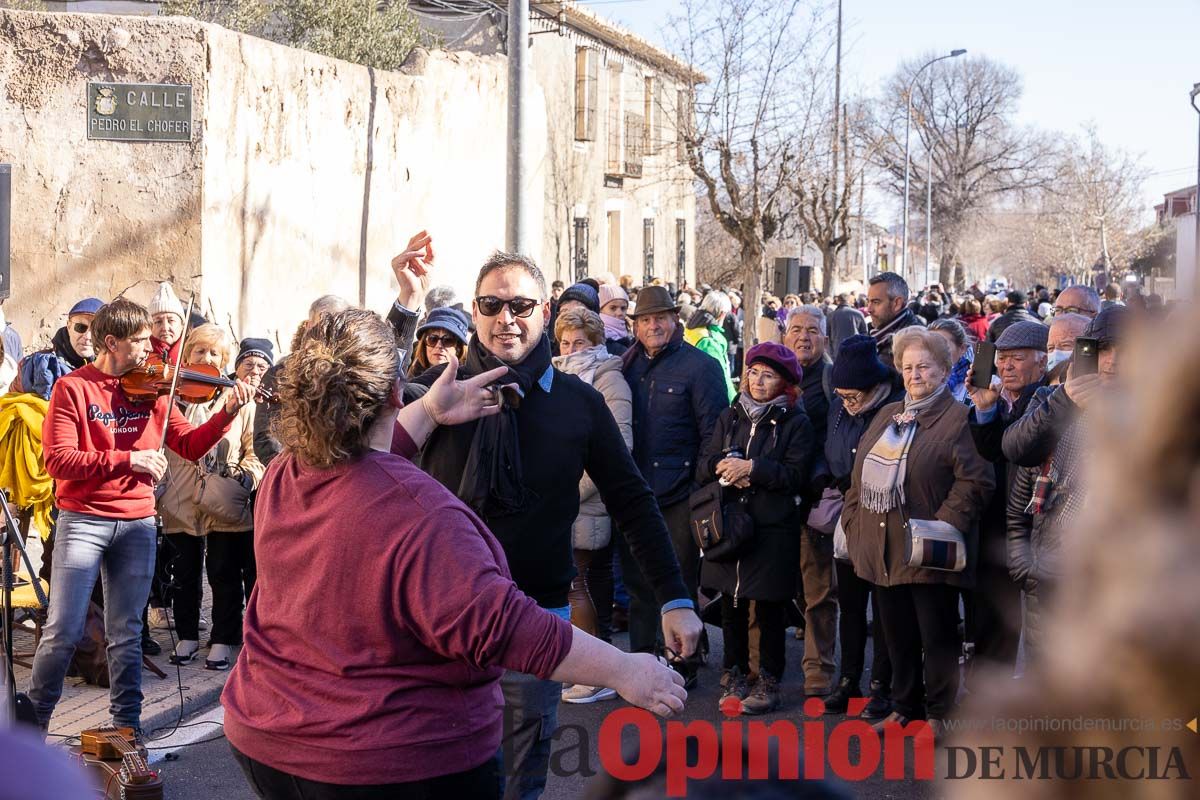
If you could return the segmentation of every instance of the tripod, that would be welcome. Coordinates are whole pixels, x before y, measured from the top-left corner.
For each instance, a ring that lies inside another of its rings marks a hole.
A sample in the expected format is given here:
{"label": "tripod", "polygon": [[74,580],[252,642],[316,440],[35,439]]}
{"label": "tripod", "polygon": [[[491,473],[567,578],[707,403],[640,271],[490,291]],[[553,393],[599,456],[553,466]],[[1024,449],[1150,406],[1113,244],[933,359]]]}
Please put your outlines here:
{"label": "tripod", "polygon": [[31,703],[26,695],[17,693],[13,657],[13,613],[11,595],[14,585],[15,572],[12,562],[10,547],[15,546],[19,551],[30,577],[35,594],[42,610],[48,609],[48,601],[39,580],[35,575],[16,520],[8,501],[7,492],[0,489],[0,510],[3,514],[3,530],[0,534],[0,542],[2,575],[0,575],[2,606],[0,613],[2,617],[4,656],[3,661],[6,703],[11,720],[36,724]]}

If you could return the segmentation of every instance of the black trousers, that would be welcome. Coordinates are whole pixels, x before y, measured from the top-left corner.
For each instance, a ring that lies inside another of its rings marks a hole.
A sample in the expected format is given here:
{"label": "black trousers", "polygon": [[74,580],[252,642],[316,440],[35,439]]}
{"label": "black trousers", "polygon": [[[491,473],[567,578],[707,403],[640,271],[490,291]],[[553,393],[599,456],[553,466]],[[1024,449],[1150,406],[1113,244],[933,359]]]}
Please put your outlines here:
{"label": "black trousers", "polygon": [[169,533],[164,536],[163,546],[159,549],[159,564],[167,576],[164,587],[164,601],[169,602],[173,609],[177,636],[181,640],[199,641],[199,619],[203,592],[202,571],[204,556],[204,537],[183,533]]}
{"label": "black trousers", "polygon": [[968,637],[975,645],[975,665],[1006,671],[1007,676],[1011,677],[1015,667],[1021,633],[1021,589],[1012,579],[1006,566],[980,561],[977,570],[976,587],[973,592],[973,612]]}
{"label": "black trousers", "polygon": [[167,533],[162,551],[163,561],[170,575],[169,596],[174,610],[176,629],[179,639],[199,641],[199,620],[203,591],[202,579],[207,539],[207,575],[213,594],[211,640],[212,644],[240,645],[242,641],[243,606],[256,579],[256,570],[253,551],[253,536],[251,532],[215,532],[202,537],[183,533]]}
{"label": "black trousers", "polygon": [[875,592],[874,585],[857,576],[849,562],[834,559],[838,585],[837,596],[839,607],[839,636],[841,640],[841,677],[850,679],[854,684],[860,685],[865,666],[865,653],[868,635],[867,609],[869,604],[872,610],[872,657],[871,679],[879,682],[885,687],[890,687],[892,679],[892,667]]}
{"label": "black trousers", "polygon": [[[755,620],[758,627],[759,669],[768,673],[778,679],[782,677],[786,665],[785,652],[785,640],[787,624],[787,606],[790,601],[769,602],[765,601],[754,601]],[[727,594],[723,594],[720,600],[724,649],[724,669],[737,667],[743,675],[749,674],[749,615],[751,602],[744,598],[735,600]]]}
{"label": "black trousers", "polygon": [[[659,609],[652,588],[634,559],[627,541],[614,528],[614,535],[620,555],[623,579],[630,598],[629,621],[630,648],[632,652],[654,652],[656,643],[661,637],[661,629]],[[683,579],[690,596],[698,609],[699,551],[690,534],[690,509],[687,500],[661,508],[681,569]]]}
{"label": "black trousers", "polygon": [[619,536],[614,532],[608,545],[595,551],[587,570],[587,584],[596,612],[598,638],[607,642],[611,642],[614,593],[614,580],[613,565],[614,541]]}
{"label": "black trousers", "polygon": [[411,782],[382,785],[340,785],[312,781],[274,769],[243,754],[231,745],[231,749],[249,784],[259,798],[266,800],[442,800],[446,798],[477,798],[489,800],[500,797],[495,757],[489,757],[485,763],[468,771]]}
{"label": "black trousers", "polygon": [[893,668],[892,697],[895,710],[909,719],[946,718],[952,711],[959,687],[959,659],[961,643],[958,633],[958,588],[945,584],[907,584],[890,587],[876,587],[878,607]]}
{"label": "black trousers", "polygon": [[207,535],[207,574],[213,597],[212,643],[235,646],[242,643],[243,610],[256,581],[256,566],[252,531],[237,532],[212,532]]}

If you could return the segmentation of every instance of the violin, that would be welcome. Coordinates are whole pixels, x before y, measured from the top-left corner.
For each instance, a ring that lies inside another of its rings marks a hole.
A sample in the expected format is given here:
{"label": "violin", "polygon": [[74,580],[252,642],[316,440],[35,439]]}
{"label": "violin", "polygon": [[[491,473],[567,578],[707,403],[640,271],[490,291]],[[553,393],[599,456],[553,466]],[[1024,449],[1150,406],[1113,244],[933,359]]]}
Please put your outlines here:
{"label": "violin", "polygon": [[[150,354],[142,365],[121,376],[120,380],[123,391],[129,400],[136,403],[153,402],[159,397],[171,394],[173,381],[175,385],[175,397],[191,403],[202,403],[211,401],[222,388],[234,387],[235,381],[225,377],[217,367],[200,364],[184,365],[178,369],[178,380],[175,381],[176,366],[166,362],[159,354]],[[260,386],[256,388],[255,399],[260,402],[276,402],[276,395],[267,388]]]}

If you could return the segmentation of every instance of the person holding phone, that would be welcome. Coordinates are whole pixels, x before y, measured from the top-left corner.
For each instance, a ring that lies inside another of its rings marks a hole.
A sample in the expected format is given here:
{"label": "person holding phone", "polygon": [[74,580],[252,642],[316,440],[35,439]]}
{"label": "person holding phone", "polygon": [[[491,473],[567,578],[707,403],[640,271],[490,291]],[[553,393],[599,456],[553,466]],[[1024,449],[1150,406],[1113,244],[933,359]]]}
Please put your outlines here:
{"label": "person holding phone", "polygon": [[[980,521],[980,554],[975,589],[964,597],[968,640],[975,643],[975,655],[979,663],[1011,675],[1015,666],[1021,630],[1021,608],[1020,587],[1009,575],[1006,551],[1006,515],[1008,491],[1015,473],[1004,456],[1002,446],[1004,431],[1024,414],[1037,389],[1045,384],[1048,329],[1043,323],[1026,321],[1013,324],[1004,331],[995,345],[996,374],[989,388],[980,388],[974,380],[976,365],[970,371],[966,387],[972,404],[968,419],[974,441],[981,456],[993,464],[997,486],[1005,490],[995,492]],[[979,345],[981,349],[990,350],[986,342]]]}
{"label": "person holding phone", "polygon": [[[1062,572],[1061,557],[1062,537],[1086,503],[1087,485],[1080,479],[1086,456],[1082,448],[1086,424],[1102,391],[1111,390],[1118,378],[1119,357],[1129,312],[1124,306],[1113,306],[1100,311],[1076,341],[1076,356],[1066,383],[1036,391],[1027,414],[1008,428],[1003,437],[1003,452],[1013,462],[1015,471],[1007,507],[1007,560],[1011,577],[1021,584],[1026,594],[1026,638],[1033,651],[1043,646],[1042,611],[1052,595]],[[1080,346],[1096,348],[1096,373],[1080,366]]]}

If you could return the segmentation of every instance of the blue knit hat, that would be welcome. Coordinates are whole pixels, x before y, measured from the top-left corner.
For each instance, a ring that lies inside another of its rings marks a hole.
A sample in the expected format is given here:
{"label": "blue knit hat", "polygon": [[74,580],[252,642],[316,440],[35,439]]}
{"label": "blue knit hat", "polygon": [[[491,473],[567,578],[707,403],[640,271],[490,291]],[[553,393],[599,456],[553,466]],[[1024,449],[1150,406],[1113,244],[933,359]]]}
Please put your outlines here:
{"label": "blue knit hat", "polygon": [[838,347],[838,351],[830,375],[832,388],[839,389],[866,391],[888,380],[893,372],[878,358],[878,347],[874,338],[867,335],[856,335],[843,340]]}
{"label": "blue knit hat", "polygon": [[600,307],[598,290],[586,283],[576,283],[565,290],[559,298],[559,305],[571,300],[578,301],[594,313],[599,313]]}
{"label": "blue knit hat", "polygon": [[263,338],[246,338],[241,341],[238,354],[235,360],[235,366],[247,357],[256,356],[266,361],[269,366],[274,365],[274,360],[273,347],[270,340]]}

